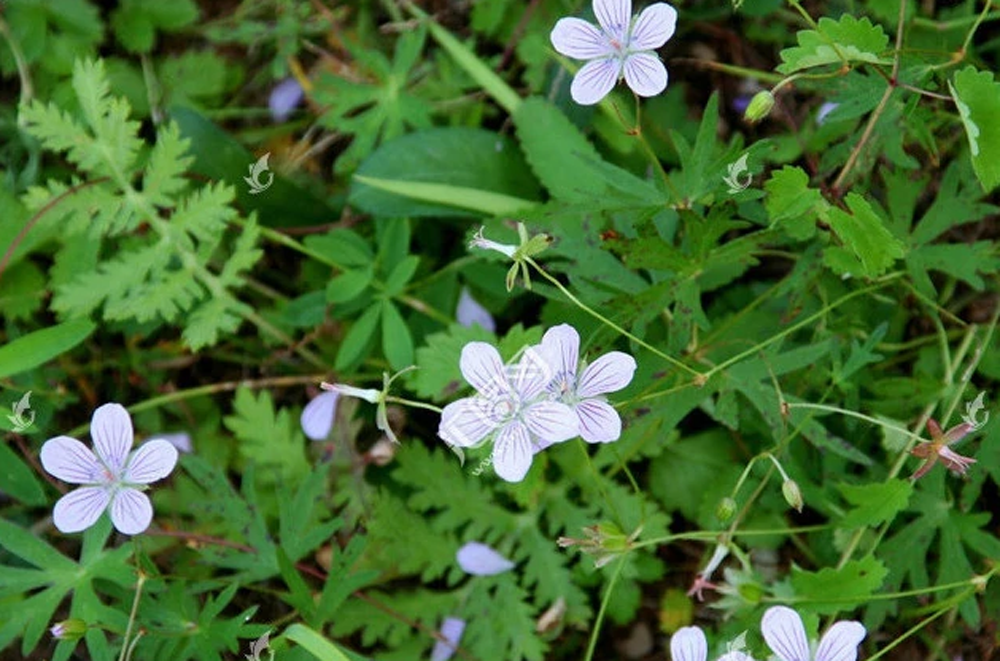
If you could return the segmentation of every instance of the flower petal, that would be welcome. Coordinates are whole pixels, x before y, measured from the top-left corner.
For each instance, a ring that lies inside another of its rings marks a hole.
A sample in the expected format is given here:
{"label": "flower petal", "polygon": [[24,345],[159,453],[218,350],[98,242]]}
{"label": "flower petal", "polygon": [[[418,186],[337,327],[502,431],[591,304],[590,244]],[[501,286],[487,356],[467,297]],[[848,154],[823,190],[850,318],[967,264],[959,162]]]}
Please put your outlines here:
{"label": "flower petal", "polygon": [[464,631],[466,625],[465,621],[459,618],[451,617],[447,617],[443,622],[440,631],[441,636],[445,638],[447,642],[439,640],[436,642],[431,655],[431,661],[447,661],[452,657]]}
{"label": "flower petal", "polygon": [[309,402],[303,410],[300,419],[300,423],[305,436],[314,441],[321,441],[326,439],[332,429],[333,423],[337,408],[337,404],[340,394],[336,391],[324,391]]}
{"label": "flower petal", "polygon": [[40,457],[42,465],[46,471],[55,477],[65,482],[73,484],[96,484],[106,481],[104,469],[93,452],[77,439],[65,436],[60,436],[48,440],[41,448]]}
{"label": "flower petal", "polygon": [[938,451],[938,455],[943,464],[950,470],[960,475],[965,475],[969,467],[973,464],[977,463],[976,459],[959,454],[946,446],[942,446]]}
{"label": "flower petal", "polygon": [[603,99],[614,87],[620,72],[620,63],[616,57],[608,57],[592,60],[583,66],[576,74],[571,85],[571,95],[574,101],[581,105],[594,105]]}
{"label": "flower petal", "polygon": [[451,445],[462,447],[472,447],[478,444],[499,425],[489,415],[490,408],[488,400],[480,397],[471,397],[458,400],[447,405],[442,412],[437,435]]}
{"label": "flower petal", "polygon": [[108,505],[110,498],[110,492],[104,487],[81,487],[66,494],[57,501],[53,511],[53,521],[57,529],[64,533],[72,533],[79,532],[88,528],[96,522]]}
{"label": "flower petal", "polygon": [[524,479],[531,465],[533,455],[529,432],[526,426],[518,421],[514,421],[501,428],[497,435],[493,452],[493,463],[496,474],[507,482],[519,482]]}
{"label": "flower petal", "polygon": [[460,359],[460,369],[465,379],[482,395],[487,398],[493,398],[510,392],[506,368],[496,348],[485,342],[469,342],[463,348]]}
{"label": "flower petal", "polygon": [[638,95],[644,97],[650,97],[658,95],[666,88],[668,81],[668,75],[665,67],[658,57],[651,53],[641,52],[630,54],[626,59],[624,65],[624,74],[627,85]]}
{"label": "flower petal", "polygon": [[545,348],[540,345],[526,348],[520,360],[509,369],[509,381],[511,385],[523,401],[531,401],[551,383],[555,375],[554,363]]}
{"label": "flower petal", "polygon": [[477,576],[490,576],[506,572],[513,568],[515,564],[489,546],[479,542],[468,542],[460,548],[456,555],[456,559],[459,565],[466,573]]}
{"label": "flower petal", "polygon": [[97,456],[117,477],[124,467],[133,444],[133,429],[130,415],[124,407],[116,403],[107,403],[96,409],[93,415],[91,425],[91,434]]}
{"label": "flower petal", "polygon": [[830,628],[821,639],[814,661],[856,661],[858,647],[866,635],[866,629],[862,624],[856,621],[838,621]]}
{"label": "flower petal", "polygon": [[717,661],[755,661],[752,657],[743,652],[737,651],[733,651],[718,657]]}
{"label": "flower petal", "polygon": [[147,442],[154,440],[165,440],[175,447],[179,452],[190,453],[193,451],[192,440],[190,434],[183,432],[171,433],[158,434],[148,437]]}
{"label": "flower petal", "polygon": [[280,82],[273,88],[269,97],[269,107],[273,120],[279,123],[285,121],[292,113],[301,101],[304,95],[304,91],[296,78],[290,77]]}
{"label": "flower petal", "polygon": [[141,533],[147,529],[151,522],[153,514],[152,506],[148,497],[136,489],[124,488],[116,492],[111,503],[111,518],[115,528],[123,534],[134,535]]}
{"label": "flower petal", "polygon": [[609,37],[614,38],[624,45],[632,15],[632,5],[631,0],[593,0],[593,7],[596,18]]}
{"label": "flower petal", "polygon": [[570,377],[569,389],[575,388],[575,377],[578,370],[580,337],[577,331],[571,326],[567,324],[562,324],[549,329],[542,338],[541,345],[553,367],[556,373],[556,378]]}
{"label": "flower petal", "polygon": [[800,616],[793,609],[783,606],[776,606],[768,609],[762,618],[761,629],[764,639],[771,650],[778,656],[781,661],[810,661],[810,650],[803,623]]}
{"label": "flower petal", "polygon": [[128,483],[139,484],[148,484],[164,478],[172,471],[176,464],[178,457],[177,449],[166,440],[158,439],[156,440],[148,441],[139,447],[131,456],[123,474],[123,480]]}
{"label": "flower petal", "polygon": [[632,381],[636,367],[636,361],[632,356],[618,351],[612,351],[598,358],[584,369],[578,382],[577,395],[581,398],[589,398],[623,389]]}
{"label": "flower petal", "polygon": [[622,428],[620,416],[614,408],[606,402],[600,399],[588,399],[578,403],[575,409],[577,415],[581,438],[590,443],[605,443],[615,441],[620,437]]}
{"label": "flower petal", "polygon": [[607,37],[600,29],[588,22],[578,18],[562,18],[557,22],[550,35],[550,40],[555,50],[561,54],[575,59],[588,60],[606,56],[612,53],[613,49]]}
{"label": "flower petal", "polygon": [[670,641],[671,661],[706,661],[708,652],[706,638],[700,627],[690,626],[679,629],[672,637]]}
{"label": "flower petal", "polygon": [[543,401],[532,405],[524,411],[523,418],[529,430],[542,441],[548,444],[559,443],[575,437],[580,433],[578,419],[571,408],[567,405],[552,401]]}
{"label": "flower petal", "polygon": [[477,325],[492,333],[496,330],[495,321],[489,312],[477,301],[472,296],[468,288],[463,286],[460,296],[456,312],[456,319],[461,326],[470,327]]}
{"label": "flower petal", "polygon": [[675,33],[678,14],[673,7],[665,3],[656,3],[643,10],[638,17],[632,27],[628,45],[630,50],[634,51],[653,50],[662,47]]}

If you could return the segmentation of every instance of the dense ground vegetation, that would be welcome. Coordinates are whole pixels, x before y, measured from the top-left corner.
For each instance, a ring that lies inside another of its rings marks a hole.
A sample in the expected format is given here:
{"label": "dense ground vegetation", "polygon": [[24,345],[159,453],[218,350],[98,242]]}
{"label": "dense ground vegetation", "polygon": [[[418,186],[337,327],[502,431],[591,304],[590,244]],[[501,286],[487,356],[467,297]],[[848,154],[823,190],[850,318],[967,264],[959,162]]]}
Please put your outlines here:
{"label": "dense ground vegetation", "polygon": [[988,661],[1000,650],[1000,533],[996,504],[1000,495],[1000,316],[997,188],[1000,184],[1000,84],[995,80],[1000,6],[988,1],[883,0],[632,3],[622,0],[248,0],[200,4],[190,0],[0,0],[0,551],[0,654],[3,658],[180,661],[187,659],[617,659],[847,661],[864,658]]}

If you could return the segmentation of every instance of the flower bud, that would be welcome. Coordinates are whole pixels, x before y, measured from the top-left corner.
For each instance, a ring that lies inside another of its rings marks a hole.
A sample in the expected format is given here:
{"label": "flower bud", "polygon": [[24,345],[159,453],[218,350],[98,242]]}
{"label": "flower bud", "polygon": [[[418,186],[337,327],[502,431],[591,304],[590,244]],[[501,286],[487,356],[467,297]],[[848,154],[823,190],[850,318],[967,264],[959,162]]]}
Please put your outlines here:
{"label": "flower bud", "polygon": [[73,618],[57,623],[49,629],[52,636],[59,640],[73,641],[82,638],[88,629],[86,623],[79,619]]}
{"label": "flower bud", "polygon": [[744,119],[752,123],[756,123],[767,116],[775,104],[775,98],[770,91],[765,90],[757,93],[751,100],[744,115]]}
{"label": "flower bud", "polygon": [[716,518],[722,523],[727,523],[734,515],[737,509],[737,505],[734,499],[730,497],[724,497],[719,503],[716,510]]}
{"label": "flower bud", "polygon": [[804,502],[800,490],[796,482],[790,479],[786,479],[782,485],[782,492],[785,499],[788,504],[797,511],[801,513]]}

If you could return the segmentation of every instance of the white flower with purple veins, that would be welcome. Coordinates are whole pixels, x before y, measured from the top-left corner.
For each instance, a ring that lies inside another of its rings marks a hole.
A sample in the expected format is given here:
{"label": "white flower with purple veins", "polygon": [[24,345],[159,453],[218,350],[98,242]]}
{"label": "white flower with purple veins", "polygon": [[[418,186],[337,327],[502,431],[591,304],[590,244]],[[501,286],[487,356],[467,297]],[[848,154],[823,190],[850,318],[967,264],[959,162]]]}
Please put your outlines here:
{"label": "white flower with purple veins", "polygon": [[551,43],[557,52],[571,58],[589,61],[576,73],[571,86],[571,96],[576,103],[583,105],[595,105],[608,94],[622,76],[636,94],[645,97],[655,96],[666,88],[668,80],[666,68],[653,51],[663,46],[673,35],[676,29],[677,11],[667,3],[657,3],[649,6],[633,19],[631,0],[594,0],[593,7],[599,27],[578,18],[563,18],[558,21],[550,35]]}
{"label": "white flower with purple veins", "polygon": [[484,308],[480,303],[473,298],[468,288],[463,286],[459,299],[456,312],[456,320],[463,326],[472,328],[475,325],[479,325],[484,329],[492,333],[496,330],[495,322],[489,311]]}
{"label": "white flower with purple veins", "polygon": [[93,415],[90,429],[96,454],[76,439],[64,436],[48,439],[41,449],[40,458],[45,470],[62,481],[83,486],[63,496],[54,506],[53,519],[56,528],[65,533],[79,532],[92,526],[106,509],[110,509],[111,522],[123,534],[136,535],[147,529],[154,513],[149,499],[142,491],[151,483],[164,478],[173,470],[178,458],[177,449],[169,442],[161,439],[148,441],[130,454],[134,438],[130,415],[122,405],[110,403],[98,408]]}
{"label": "white flower with purple veins", "polygon": [[[708,655],[707,639],[701,629],[695,626],[680,628],[672,637],[670,643],[671,661],[707,661]],[[717,661],[754,661],[752,657],[740,651],[731,651],[719,657]]]}
{"label": "white flower with purple veins", "polygon": [[466,573],[476,576],[491,576],[506,572],[515,567],[514,563],[489,546],[479,542],[468,542],[460,548],[456,555],[456,559],[459,565]]}
{"label": "white flower with purple veins", "polygon": [[301,427],[306,436],[313,441],[324,441],[331,432],[336,413],[337,405],[340,393],[336,391],[324,391],[309,402],[303,410],[300,420]]}
{"label": "white flower with purple veins", "polygon": [[543,337],[541,346],[544,354],[552,357],[555,376],[548,386],[548,391],[553,399],[569,406],[577,417],[581,436],[589,443],[604,443],[617,440],[621,433],[621,418],[603,395],[621,390],[631,382],[637,366],[633,357],[618,351],[608,352],[580,370],[579,350],[580,338],[576,330],[566,323],[549,329]]}
{"label": "white flower with purple veins", "polygon": [[460,368],[464,377],[477,391],[476,395],[461,399],[446,406],[442,413],[438,435],[450,445],[465,448],[477,446],[494,438],[493,465],[498,476],[509,482],[519,482],[525,477],[532,463],[535,441],[550,444],[565,441],[578,435],[577,417],[567,405],[549,399],[544,391],[554,375],[549,363],[539,352],[537,347],[529,347],[519,362],[509,367],[504,364],[497,350],[485,342],[469,342],[463,349],[460,360]]}
{"label": "white flower with purple veins", "polygon": [[833,624],[819,642],[818,648],[812,653],[802,620],[796,611],[784,606],[776,606],[768,609],[762,618],[761,627],[763,636],[768,646],[780,661],[856,661],[858,647],[866,635],[866,628],[858,621],[839,621]]}

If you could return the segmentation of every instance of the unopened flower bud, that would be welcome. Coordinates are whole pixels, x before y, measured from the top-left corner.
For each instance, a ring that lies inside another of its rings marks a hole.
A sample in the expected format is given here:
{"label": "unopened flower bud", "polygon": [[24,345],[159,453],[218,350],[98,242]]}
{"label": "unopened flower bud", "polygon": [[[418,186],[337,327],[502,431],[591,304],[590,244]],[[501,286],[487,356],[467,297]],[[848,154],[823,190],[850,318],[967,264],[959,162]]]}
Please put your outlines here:
{"label": "unopened flower bud", "polygon": [[79,619],[73,618],[57,623],[48,630],[55,639],[71,641],[77,640],[83,637],[87,631],[87,627],[86,623]]}
{"label": "unopened flower bud", "polygon": [[787,478],[782,485],[782,492],[785,499],[788,504],[797,511],[801,513],[804,504],[800,489],[795,481]]}
{"label": "unopened flower bud", "polygon": [[737,509],[737,505],[734,499],[730,497],[724,497],[719,503],[716,510],[716,516],[721,523],[727,523],[734,515]]}
{"label": "unopened flower bud", "polygon": [[775,99],[771,91],[763,90],[754,95],[749,104],[744,115],[744,120],[754,123],[758,122],[767,116],[775,104]]}

